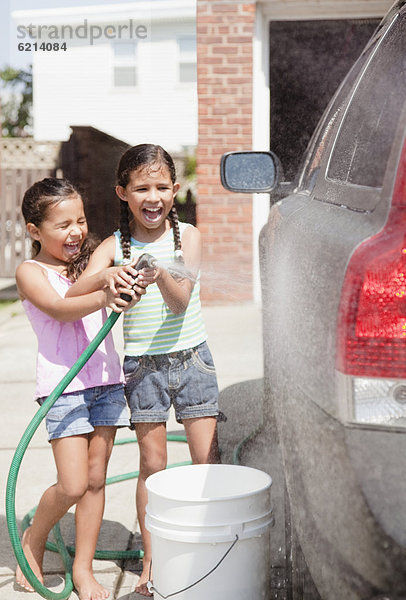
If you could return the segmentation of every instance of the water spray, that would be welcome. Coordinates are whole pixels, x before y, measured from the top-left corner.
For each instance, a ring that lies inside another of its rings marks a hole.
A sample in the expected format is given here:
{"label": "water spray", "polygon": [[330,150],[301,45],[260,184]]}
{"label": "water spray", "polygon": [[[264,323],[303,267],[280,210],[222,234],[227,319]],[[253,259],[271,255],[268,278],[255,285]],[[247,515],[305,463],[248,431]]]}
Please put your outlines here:
{"label": "water spray", "polygon": [[164,268],[175,278],[188,279],[196,284],[197,278],[191,271],[187,269],[183,263],[175,262],[168,265],[164,264],[157,263],[157,266],[160,266]]}

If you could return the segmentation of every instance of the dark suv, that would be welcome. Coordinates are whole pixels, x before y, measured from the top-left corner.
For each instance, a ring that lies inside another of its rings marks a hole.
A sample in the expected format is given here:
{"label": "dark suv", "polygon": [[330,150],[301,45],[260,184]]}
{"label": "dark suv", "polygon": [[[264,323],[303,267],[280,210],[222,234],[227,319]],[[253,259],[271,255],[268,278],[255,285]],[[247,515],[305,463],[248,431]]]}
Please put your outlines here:
{"label": "dark suv", "polygon": [[[393,5],[329,104],[313,136],[295,182],[284,182],[280,162],[272,152],[230,153],[222,156],[221,173],[223,185],[233,191],[270,192],[271,208],[268,221],[260,235],[260,256],[263,291],[264,373],[266,390],[265,423],[276,422],[292,526],[291,536],[303,559],[288,546],[289,598],[321,598],[327,600],[406,599],[406,0]],[[291,585],[308,571],[313,580],[307,589]]]}

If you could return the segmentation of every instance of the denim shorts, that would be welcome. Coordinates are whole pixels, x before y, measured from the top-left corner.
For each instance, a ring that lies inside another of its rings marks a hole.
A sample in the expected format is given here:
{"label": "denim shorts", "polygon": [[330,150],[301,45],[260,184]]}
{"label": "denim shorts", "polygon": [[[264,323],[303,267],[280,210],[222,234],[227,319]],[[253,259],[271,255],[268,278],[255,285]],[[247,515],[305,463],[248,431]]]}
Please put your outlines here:
{"label": "denim shorts", "polygon": [[[113,426],[122,427],[130,425],[124,391],[122,383],[95,387],[63,394],[57,399],[46,415],[46,425],[49,441],[65,437],[90,433],[98,426]],[[41,398],[37,400],[41,405],[46,398]]]}
{"label": "denim shorts", "polygon": [[166,422],[169,417],[170,405],[174,406],[177,421],[181,422],[185,419],[218,415],[218,385],[213,361],[208,345],[204,342],[194,348],[171,353],[158,355],[126,356],[124,362],[124,372],[126,380],[125,391],[131,412],[131,423],[148,422]]}

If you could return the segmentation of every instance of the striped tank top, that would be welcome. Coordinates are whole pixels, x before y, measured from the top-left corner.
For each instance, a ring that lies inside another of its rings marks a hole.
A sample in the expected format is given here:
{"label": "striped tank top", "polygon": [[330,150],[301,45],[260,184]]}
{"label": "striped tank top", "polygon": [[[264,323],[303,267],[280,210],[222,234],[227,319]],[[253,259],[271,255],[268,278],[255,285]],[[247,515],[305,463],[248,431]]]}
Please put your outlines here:
{"label": "striped tank top", "polygon": [[[124,348],[125,354],[133,356],[164,354],[194,347],[206,340],[207,336],[201,312],[200,293],[200,275],[198,275],[186,312],[176,315],[165,304],[157,283],[147,286],[146,293],[134,307],[124,313],[123,326]],[[174,246],[173,231],[171,227],[164,238],[152,243],[143,243],[131,238],[131,259],[137,259],[143,252],[148,253],[155,257],[162,266],[173,264],[174,260]],[[114,233],[116,242],[115,247],[115,264],[120,265],[124,263],[120,242],[120,231]],[[185,229],[191,224],[179,223],[181,237]]]}

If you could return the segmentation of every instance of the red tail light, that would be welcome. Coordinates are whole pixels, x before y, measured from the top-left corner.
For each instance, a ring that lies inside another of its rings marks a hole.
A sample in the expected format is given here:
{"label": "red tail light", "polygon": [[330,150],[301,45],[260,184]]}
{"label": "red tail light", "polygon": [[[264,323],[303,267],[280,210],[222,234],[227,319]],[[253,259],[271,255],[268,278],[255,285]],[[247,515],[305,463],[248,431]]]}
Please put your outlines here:
{"label": "red tail light", "polygon": [[406,144],[398,170],[392,201],[392,207],[385,227],[379,233],[360,245],[351,257],[345,277],[339,311],[337,338],[337,370],[350,375],[389,378],[406,378]]}

